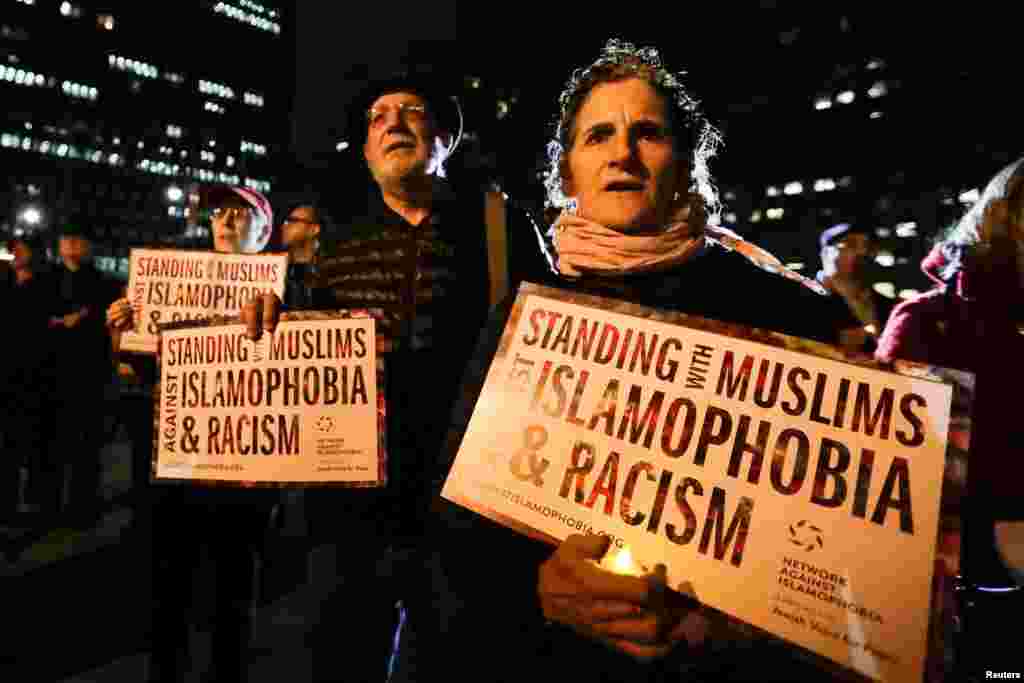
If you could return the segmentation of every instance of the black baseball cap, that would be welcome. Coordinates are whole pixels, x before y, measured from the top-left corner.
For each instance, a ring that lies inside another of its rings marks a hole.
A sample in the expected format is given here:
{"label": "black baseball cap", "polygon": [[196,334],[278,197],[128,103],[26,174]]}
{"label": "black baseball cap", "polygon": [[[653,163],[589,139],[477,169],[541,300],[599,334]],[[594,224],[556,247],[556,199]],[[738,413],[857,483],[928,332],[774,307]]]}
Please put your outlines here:
{"label": "black baseball cap", "polygon": [[92,240],[92,227],[86,217],[79,214],[70,216],[67,220],[61,222],[56,232],[58,237],[78,237],[89,240]]}
{"label": "black baseball cap", "polygon": [[830,227],[823,231],[819,239],[820,248],[824,249],[825,247],[833,245],[841,241],[851,234],[860,234],[869,235],[868,231],[860,227],[858,223],[840,223]]}

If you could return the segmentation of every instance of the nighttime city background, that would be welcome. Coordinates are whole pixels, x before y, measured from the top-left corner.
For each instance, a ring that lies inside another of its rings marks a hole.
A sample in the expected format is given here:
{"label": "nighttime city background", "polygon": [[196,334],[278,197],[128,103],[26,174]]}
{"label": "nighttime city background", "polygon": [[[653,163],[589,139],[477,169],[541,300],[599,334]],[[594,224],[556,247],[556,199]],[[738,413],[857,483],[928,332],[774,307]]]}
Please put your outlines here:
{"label": "nighttime city background", "polygon": [[339,207],[367,191],[358,142],[346,140],[342,123],[347,102],[365,79],[412,65],[444,73],[466,109],[466,132],[453,171],[499,185],[520,204],[538,209],[543,199],[537,177],[557,95],[570,70],[590,60],[611,35],[660,48],[668,66],[689,71],[688,81],[727,140],[712,168],[726,202],[725,222],[809,273],[818,268],[815,237],[827,226],[847,219],[871,224],[881,247],[870,277],[890,297],[926,286],[916,266],[932,238],[962,212],[981,182],[1014,157],[1010,107],[991,106],[1003,97],[1007,42],[998,28],[953,15],[899,18],[873,9],[768,2],[686,7],[670,21],[668,8],[626,17],[548,8],[541,14],[510,7],[483,9],[467,3],[435,3],[418,7],[368,4],[355,13],[344,3],[203,2],[164,4],[59,2],[55,0],[9,0],[0,16],[0,88],[4,102],[0,228],[5,232],[51,230],[63,220],[88,223],[96,238],[99,267],[125,278],[128,249],[143,244],[188,242],[206,237],[204,226],[189,221],[187,188],[194,182],[240,183],[268,192],[275,204],[298,192],[317,190]]}
{"label": "nighttime city background", "polygon": [[[451,164],[450,174],[501,189],[518,205],[539,215],[544,198],[538,177],[559,91],[572,70],[592,60],[610,36],[657,47],[669,68],[688,71],[687,82],[726,139],[711,168],[725,201],[724,222],[811,277],[819,269],[818,235],[834,223],[853,221],[870,228],[880,247],[868,274],[877,292],[898,299],[929,286],[918,265],[937,235],[961,215],[993,173],[1020,155],[1014,24],[976,4],[962,10],[907,9],[898,4],[762,2],[590,5],[584,9],[545,5],[437,2],[418,6],[309,0],[154,1],[0,0],[0,237],[37,233],[56,259],[56,230],[68,221],[89,229],[98,268],[125,281],[131,247],[208,245],[209,234],[190,201],[197,183],[244,185],[267,193],[278,212],[293,198],[315,193],[339,212],[362,201],[370,188],[360,146],[343,127],[347,106],[365,81],[406,67],[431,68],[446,77],[466,112],[463,142]],[[53,680],[92,669],[136,651],[145,599],[126,584],[118,592],[81,590],[81,586],[109,585],[129,559],[107,526],[89,537],[43,539],[17,566],[0,564],[0,578],[21,577],[13,613],[24,615],[0,660],[0,680],[29,680],[2,674],[29,666]],[[512,221],[512,275],[527,279],[534,268],[533,238],[522,221]],[[284,566],[261,598],[262,609],[304,579]],[[126,482],[127,455],[111,447],[106,482],[113,491]],[[39,642],[61,642],[61,656],[39,659]],[[301,680],[293,669],[278,675],[268,654],[265,676]],[[294,615],[277,611],[270,621],[287,626]],[[60,605],[61,619],[55,619],[39,605]]]}

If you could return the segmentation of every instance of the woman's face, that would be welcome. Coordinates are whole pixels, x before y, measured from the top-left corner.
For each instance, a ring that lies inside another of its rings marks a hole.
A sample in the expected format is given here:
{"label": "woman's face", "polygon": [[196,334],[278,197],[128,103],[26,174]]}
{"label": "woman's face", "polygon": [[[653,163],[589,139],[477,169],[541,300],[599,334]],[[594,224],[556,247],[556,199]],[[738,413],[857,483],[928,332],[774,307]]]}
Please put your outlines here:
{"label": "woman's face", "polygon": [[619,231],[626,232],[659,227],[666,223],[672,210],[675,192],[685,194],[688,188],[688,165],[678,157],[670,130],[666,101],[648,82],[637,77],[625,80],[602,83],[592,89],[577,113],[573,138],[568,154],[568,168],[565,180],[565,192],[576,199],[580,216]]}
{"label": "woman's face", "polygon": [[213,210],[212,219],[213,247],[215,251],[223,253],[242,253],[249,241],[254,221],[254,210],[248,206],[244,206],[239,202],[229,202]]}

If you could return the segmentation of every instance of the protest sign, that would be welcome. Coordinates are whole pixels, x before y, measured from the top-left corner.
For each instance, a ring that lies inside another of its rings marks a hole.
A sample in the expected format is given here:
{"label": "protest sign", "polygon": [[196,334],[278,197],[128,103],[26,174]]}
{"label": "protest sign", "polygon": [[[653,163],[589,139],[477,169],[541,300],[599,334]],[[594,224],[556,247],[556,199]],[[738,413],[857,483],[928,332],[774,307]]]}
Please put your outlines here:
{"label": "protest sign", "polygon": [[130,254],[128,298],[133,310],[134,327],[122,335],[121,350],[146,353],[156,353],[160,324],[186,320],[201,320],[214,315],[236,315],[249,300],[271,292],[283,299],[288,259],[286,254],[254,255],[156,249],[132,249]]}
{"label": "protest sign", "polygon": [[385,486],[385,466],[383,369],[376,355],[374,319],[353,313],[316,311],[283,314],[277,329],[255,342],[247,339],[245,325],[220,319],[175,323],[162,327],[158,356],[159,381],[155,399],[155,432],[152,476],[155,481],[183,481],[216,485],[292,485],[327,484],[356,487]]}
{"label": "protest sign", "polygon": [[914,364],[887,371],[860,357],[855,363],[839,349],[778,334],[527,284],[521,288],[442,495],[448,499],[533,537],[556,543],[574,532],[610,535],[613,549],[625,547],[642,572],[665,563],[669,586],[694,595],[700,602],[868,677],[888,681],[922,680],[929,621],[929,608],[948,435],[953,418],[961,430],[970,402],[954,401],[953,377],[972,386],[972,376]]}

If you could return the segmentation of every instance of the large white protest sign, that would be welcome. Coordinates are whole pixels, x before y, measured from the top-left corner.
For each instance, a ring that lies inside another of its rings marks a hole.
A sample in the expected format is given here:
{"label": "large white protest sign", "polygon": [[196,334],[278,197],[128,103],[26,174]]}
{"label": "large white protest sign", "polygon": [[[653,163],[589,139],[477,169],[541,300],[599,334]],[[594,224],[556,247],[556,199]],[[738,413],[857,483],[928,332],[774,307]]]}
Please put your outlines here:
{"label": "large white protest sign", "polygon": [[526,284],[521,289],[442,496],[531,536],[555,542],[573,533],[606,533],[643,568],[667,564],[669,586],[693,591],[701,602],[871,678],[889,681],[922,680],[942,483],[954,387],[927,376],[926,368],[911,376],[845,360],[839,350],[789,337]]}
{"label": "large white protest sign", "polygon": [[121,348],[126,351],[156,353],[160,325],[183,320],[202,320],[214,315],[236,315],[246,302],[263,294],[272,292],[282,299],[286,280],[288,258],[286,254],[255,255],[155,249],[132,249],[130,254],[128,292],[128,298],[133,310],[134,327],[122,335]]}
{"label": "large white protest sign", "polygon": [[156,399],[156,427],[152,475],[155,480],[178,480],[237,485],[332,484],[359,487],[384,486],[385,474],[383,371],[378,362],[375,343],[375,321],[369,317],[349,317],[342,312],[285,313],[276,330],[255,342],[247,339],[245,325],[212,321],[173,324],[162,329],[158,358],[160,378]]}

